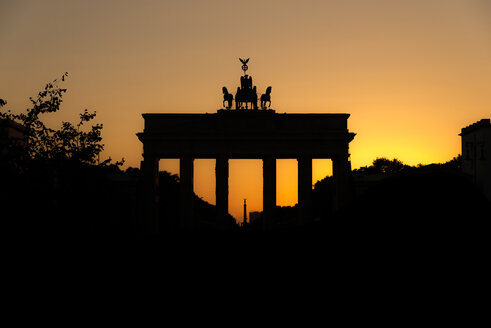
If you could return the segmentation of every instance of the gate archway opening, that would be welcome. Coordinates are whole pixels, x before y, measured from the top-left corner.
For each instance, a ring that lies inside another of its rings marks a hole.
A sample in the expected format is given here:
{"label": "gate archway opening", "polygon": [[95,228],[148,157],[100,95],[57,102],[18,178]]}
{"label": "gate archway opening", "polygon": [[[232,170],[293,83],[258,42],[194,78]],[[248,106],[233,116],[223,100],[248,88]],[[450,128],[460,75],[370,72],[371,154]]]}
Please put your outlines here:
{"label": "gate archway opening", "polygon": [[229,211],[229,160],[234,159],[258,159],[262,160],[263,176],[263,214],[266,222],[271,222],[276,205],[277,196],[276,185],[277,159],[297,159],[298,185],[298,225],[309,223],[313,221],[312,202],[312,167],[313,159],[331,159],[335,193],[335,208],[343,207],[350,197],[350,179],[351,165],[349,159],[349,144],[356,135],[347,129],[348,114],[277,114],[272,110],[240,110],[236,111],[220,110],[214,114],[143,114],[145,123],[143,132],[136,134],[143,144],[143,160],[141,164],[141,208],[140,228],[142,234],[150,234],[158,232],[156,190],[158,183],[159,160],[163,158],[179,158],[180,184],[180,222],[183,229],[193,229],[195,225],[193,212],[194,160],[201,158],[215,158],[216,198],[217,215],[226,215]]}

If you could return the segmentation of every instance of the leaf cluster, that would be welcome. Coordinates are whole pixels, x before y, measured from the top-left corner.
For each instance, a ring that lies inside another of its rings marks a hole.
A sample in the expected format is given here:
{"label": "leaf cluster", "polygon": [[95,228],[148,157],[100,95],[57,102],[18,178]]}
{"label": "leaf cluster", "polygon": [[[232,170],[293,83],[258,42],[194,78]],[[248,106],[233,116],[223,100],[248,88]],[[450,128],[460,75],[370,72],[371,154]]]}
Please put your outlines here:
{"label": "leaf cluster", "polygon": [[399,173],[406,169],[410,167],[399,160],[395,158],[391,160],[383,157],[379,158],[378,157],[373,161],[371,166],[366,166],[358,168],[352,171],[356,173],[373,174],[390,174]]}
{"label": "leaf cluster", "polygon": [[[71,160],[85,164],[94,165],[107,165],[111,163],[110,158],[101,163],[98,158],[104,147],[101,136],[103,124],[94,124],[86,129],[86,125],[96,117],[96,112],[89,112],[86,108],[80,115],[79,122],[75,125],[69,122],[62,122],[61,128],[56,130],[46,126],[42,120],[43,115],[59,111],[63,100],[63,96],[67,90],[58,86],[59,82],[56,78],[53,82],[47,83],[43,91],[39,92],[36,98],[30,97],[31,106],[27,109],[25,113],[15,114],[9,110],[5,112],[0,111],[0,118],[17,123],[22,127],[24,136],[20,138],[11,138],[8,152],[16,162],[17,166],[23,166],[26,162],[36,160]],[[6,106],[6,101],[0,99],[0,107]],[[61,78],[63,82],[69,73],[64,73]],[[114,163],[122,166],[123,161]]]}

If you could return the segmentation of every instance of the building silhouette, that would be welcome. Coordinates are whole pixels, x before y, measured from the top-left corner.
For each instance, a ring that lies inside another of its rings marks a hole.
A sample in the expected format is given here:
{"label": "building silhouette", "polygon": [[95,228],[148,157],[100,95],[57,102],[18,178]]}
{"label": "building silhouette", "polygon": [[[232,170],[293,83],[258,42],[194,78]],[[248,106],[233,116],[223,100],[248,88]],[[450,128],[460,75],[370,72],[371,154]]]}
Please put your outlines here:
{"label": "building silhouette", "polygon": [[249,223],[251,223],[255,221],[261,217],[262,213],[261,211],[251,211],[253,212],[249,212]]}
{"label": "building silhouette", "polygon": [[26,134],[26,130],[24,126],[20,124],[10,120],[4,119],[0,119],[0,155],[5,156],[8,150],[8,145],[12,144],[12,140],[18,140],[20,143],[25,138]]}
{"label": "building silhouette", "polygon": [[481,120],[462,129],[460,135],[462,139],[462,172],[470,177],[474,183],[484,194],[491,201],[491,124],[490,119],[481,119]]}

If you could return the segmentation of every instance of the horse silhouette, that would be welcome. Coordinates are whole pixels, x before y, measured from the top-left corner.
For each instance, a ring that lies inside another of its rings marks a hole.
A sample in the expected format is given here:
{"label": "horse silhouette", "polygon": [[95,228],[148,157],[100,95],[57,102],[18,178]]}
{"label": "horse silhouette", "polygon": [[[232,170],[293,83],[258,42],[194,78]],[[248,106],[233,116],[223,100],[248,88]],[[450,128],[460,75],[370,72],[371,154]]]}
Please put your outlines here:
{"label": "horse silhouette", "polygon": [[[271,96],[270,98],[271,90],[271,86],[268,86],[268,87],[265,94],[262,94],[260,99],[261,101],[261,108],[264,110],[271,106]],[[266,104],[268,101],[269,103],[269,105],[267,107]]]}
{"label": "horse silhouette", "polygon": [[[226,87],[224,87],[222,88],[224,96],[223,97],[223,105],[226,109],[230,109],[232,107],[233,95],[229,93]],[[225,102],[227,102],[227,105],[225,105]]]}

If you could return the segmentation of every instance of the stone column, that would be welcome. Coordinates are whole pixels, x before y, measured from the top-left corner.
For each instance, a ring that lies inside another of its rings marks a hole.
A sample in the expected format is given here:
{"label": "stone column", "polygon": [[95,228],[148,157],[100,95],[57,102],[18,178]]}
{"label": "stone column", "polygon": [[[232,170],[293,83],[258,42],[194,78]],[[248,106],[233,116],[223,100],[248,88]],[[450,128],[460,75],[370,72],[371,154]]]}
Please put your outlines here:
{"label": "stone column", "polygon": [[298,163],[298,211],[299,216],[298,219],[299,224],[303,224],[310,223],[312,220],[313,211],[312,194],[312,158],[308,157],[300,157],[297,159]]}
{"label": "stone column", "polygon": [[276,203],[276,159],[272,157],[263,158],[263,220],[264,228],[268,229],[272,227],[272,225],[275,213]]}
{"label": "stone column", "polygon": [[190,230],[194,228],[194,215],[193,192],[193,183],[194,173],[193,158],[189,156],[185,156],[180,158],[180,218],[181,228],[185,230]]}
{"label": "stone column", "polygon": [[141,163],[140,183],[139,190],[139,202],[140,212],[138,228],[138,236],[143,237],[159,233],[158,214],[158,183],[159,157],[148,155],[144,155],[144,159]]}
{"label": "stone column", "polygon": [[218,157],[216,160],[215,175],[216,173],[216,201],[217,219],[217,223],[219,226],[228,213],[228,201],[229,183],[228,185],[229,177],[229,162],[228,158],[224,157]]}
{"label": "stone column", "polygon": [[348,159],[349,155],[344,153],[343,155],[339,155],[332,158],[333,166],[333,175],[335,187],[334,206],[334,210],[338,210],[349,202],[351,198],[351,183],[350,179],[351,169],[351,164]]}

